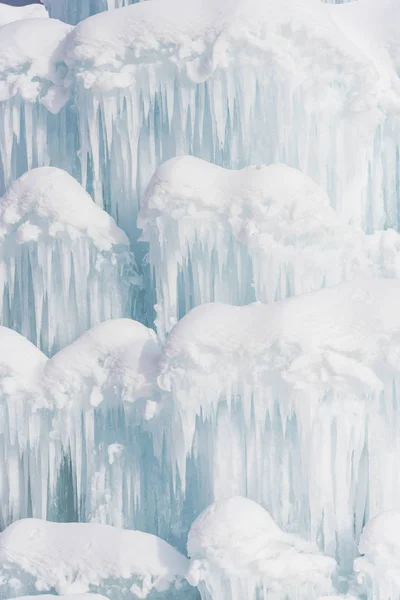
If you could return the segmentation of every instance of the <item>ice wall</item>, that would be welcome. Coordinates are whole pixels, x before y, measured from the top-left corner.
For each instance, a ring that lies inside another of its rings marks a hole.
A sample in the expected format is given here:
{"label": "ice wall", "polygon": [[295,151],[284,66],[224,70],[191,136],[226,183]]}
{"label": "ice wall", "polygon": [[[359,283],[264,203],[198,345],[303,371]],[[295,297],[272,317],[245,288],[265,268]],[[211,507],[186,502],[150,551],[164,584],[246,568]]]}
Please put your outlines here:
{"label": "ice wall", "polygon": [[364,520],[382,510],[396,507],[399,486],[395,466],[399,460],[397,391],[399,378],[397,354],[399,327],[396,308],[400,291],[399,281],[373,280],[347,284],[268,305],[258,303],[241,308],[216,303],[195,308],[176,325],[167,339],[159,379],[161,388],[171,393],[175,403],[174,425],[169,440],[172,469],[177,462],[181,482],[186,482],[186,492],[194,506],[203,507],[211,501],[233,495],[246,495],[266,507],[279,526],[315,540],[331,556],[337,554],[344,570],[350,570]]}
{"label": "ice wall", "polygon": [[[222,11],[220,2],[189,1],[181,12],[178,0],[165,0],[154,9],[151,1],[88,17],[73,29],[51,18],[37,24],[35,35],[23,35],[23,27],[2,30],[0,54],[7,57],[0,70],[3,74],[2,130],[8,134],[1,144],[4,175],[6,184],[30,167],[51,163],[79,177],[98,203],[105,207],[135,242],[137,205],[157,165],[174,155],[191,154],[229,168],[282,161],[312,177],[327,192],[339,214],[369,232],[382,227],[397,227],[397,110],[399,103],[395,52],[380,53],[379,62],[368,50],[369,33],[356,13],[345,9],[368,0],[335,7],[325,5],[318,0],[253,2],[228,0]],[[24,42],[16,48],[14,30]],[[379,37],[383,48],[387,33],[384,29]],[[29,150],[32,138],[36,140],[34,156]]]}
{"label": "ice wall", "polygon": [[156,289],[157,331],[162,338],[189,309],[202,303],[215,301],[241,305],[255,300],[267,303],[337,284],[341,281],[370,276],[399,277],[399,262],[400,235],[392,230],[366,235],[360,227],[348,225],[332,208],[325,192],[299,171],[282,164],[244,168],[240,170],[228,170],[189,156],[171,159],[157,169],[143,197],[138,222],[143,231],[141,239],[149,244],[150,281],[146,287]]}
{"label": "ice wall", "polygon": [[19,334],[4,327],[0,329],[2,354],[0,365],[1,452],[2,466],[0,493],[1,517],[3,526],[19,518],[32,515],[41,518],[93,521],[115,525],[146,526],[148,531],[158,528],[156,499],[151,495],[153,477],[159,476],[156,461],[145,460],[146,449],[151,448],[145,432],[139,427],[140,421],[157,413],[158,392],[155,385],[159,352],[154,333],[141,324],[127,319],[115,319],[98,325],[49,359]]}
{"label": "ice wall", "polygon": [[53,353],[75,339],[93,325],[106,319],[130,316],[134,313],[139,296],[139,277],[126,235],[115,223],[111,217],[94,204],[91,198],[73,178],[65,172],[50,166],[31,170],[15,182],[0,200],[0,301],[1,323],[20,332],[48,353]]}

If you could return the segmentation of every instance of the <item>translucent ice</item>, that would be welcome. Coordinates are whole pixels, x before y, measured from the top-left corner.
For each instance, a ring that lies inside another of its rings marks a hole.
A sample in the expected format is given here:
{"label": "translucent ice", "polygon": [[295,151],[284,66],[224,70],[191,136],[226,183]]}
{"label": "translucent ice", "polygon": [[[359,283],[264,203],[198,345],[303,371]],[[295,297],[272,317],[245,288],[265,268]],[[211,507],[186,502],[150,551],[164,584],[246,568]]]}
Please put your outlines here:
{"label": "translucent ice", "polygon": [[31,515],[41,518],[92,520],[117,525],[137,525],[137,514],[147,517],[147,528],[154,528],[154,501],[148,497],[143,481],[153,481],[147,470],[151,464],[141,462],[148,440],[137,424],[148,412],[150,406],[152,416],[157,412],[158,393],[156,380],[160,351],[153,331],[141,324],[127,319],[115,319],[98,325],[49,360],[22,336],[4,327],[0,329],[0,406],[1,414],[0,445],[2,465],[0,484],[0,500],[2,524],[8,524],[14,519]]}
{"label": "translucent ice", "polygon": [[149,242],[149,262],[156,289],[158,333],[162,336],[169,332],[174,323],[190,309],[204,302],[216,301],[237,304],[245,304],[254,300],[269,302],[334,285],[344,280],[368,276],[400,277],[399,262],[400,236],[393,231],[379,232],[367,236],[360,228],[348,225],[331,207],[326,193],[309,178],[297,170],[281,164],[251,167],[239,170],[227,170],[190,156],[170,159],[157,169],[144,195],[138,225],[143,229],[142,240]]}
{"label": "translucent ice", "polygon": [[292,597],[308,600],[316,599],[322,594],[332,591],[332,577],[336,568],[335,561],[318,553],[316,546],[296,536],[285,533],[277,527],[270,515],[260,506],[251,500],[241,497],[232,497],[209,506],[196,520],[190,530],[188,540],[188,553],[191,558],[188,579],[193,585],[198,585],[203,600],[231,600],[235,598],[254,598],[267,599],[271,597],[284,599]]}
{"label": "translucent ice", "polygon": [[133,310],[134,290],[132,283],[137,273],[127,237],[116,225],[112,218],[93,203],[92,199],[70,175],[58,169],[47,167],[30,171],[14,183],[0,200],[0,306],[3,324],[15,329],[37,344],[47,353],[52,353],[75,339],[94,324],[109,318],[129,316]]}
{"label": "translucent ice", "polygon": [[181,585],[185,577],[188,564],[187,559],[163,540],[155,536],[137,531],[117,529],[106,525],[79,523],[55,523],[34,519],[25,519],[12,524],[0,536],[0,558],[3,578],[20,579],[23,588],[24,580],[33,580],[38,591],[55,591],[60,594],[85,594],[90,590],[102,590],[109,597],[120,597],[116,584],[123,585],[129,597],[146,599],[152,590],[163,592],[176,585]]}
{"label": "translucent ice", "polygon": [[[346,284],[268,305],[258,303],[241,307],[218,304],[203,305],[192,310],[172,330],[166,342],[159,379],[160,387],[171,393],[176,407],[169,439],[172,468],[177,462],[181,481],[187,481],[187,492],[195,506],[203,508],[207,501],[233,495],[247,495],[267,508],[279,525],[315,539],[331,556],[337,552],[344,568],[350,569],[364,519],[380,510],[396,506],[399,483],[395,466],[400,459],[397,423],[399,419],[397,393],[399,380],[398,353],[400,322],[397,307],[400,300],[400,281],[369,280]],[[203,484],[192,497],[189,486],[196,486],[197,473],[202,473]]]}

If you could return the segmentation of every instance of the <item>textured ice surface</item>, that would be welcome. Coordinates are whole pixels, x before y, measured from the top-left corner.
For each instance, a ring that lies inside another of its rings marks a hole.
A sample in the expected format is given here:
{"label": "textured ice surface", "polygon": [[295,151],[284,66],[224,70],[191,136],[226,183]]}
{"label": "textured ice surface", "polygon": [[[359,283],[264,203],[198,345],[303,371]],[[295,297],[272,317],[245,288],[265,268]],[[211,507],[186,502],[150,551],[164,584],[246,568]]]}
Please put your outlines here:
{"label": "textured ice surface", "polygon": [[130,598],[146,598],[153,589],[162,592],[168,590],[171,586],[180,585],[185,577],[189,561],[165,541],[155,536],[138,531],[124,530],[105,525],[82,523],[55,523],[34,519],[27,519],[13,523],[0,536],[0,556],[3,576],[21,580],[22,585],[27,578],[34,581],[38,591],[55,591],[60,594],[84,594],[90,590],[94,591],[100,589],[110,597],[118,582]]}
{"label": "textured ice surface", "polygon": [[190,156],[170,159],[157,169],[144,195],[138,224],[143,230],[142,239],[150,243],[149,261],[156,288],[158,332],[163,336],[191,307],[210,301],[244,304],[255,300],[269,302],[334,285],[342,281],[367,276],[399,277],[400,236],[392,230],[367,235],[358,227],[349,225],[335,213],[325,192],[300,171],[281,164],[248,167],[240,170],[227,170]]}
{"label": "textured ice surface", "polygon": [[[187,482],[186,492],[197,505],[229,495],[247,495],[267,508],[278,524],[315,539],[330,554],[338,553],[345,568],[349,568],[365,518],[381,509],[396,507],[399,482],[395,466],[400,456],[397,426],[399,416],[397,394],[399,377],[398,356],[400,325],[397,307],[400,297],[400,281],[372,280],[346,284],[268,305],[258,303],[242,307],[217,304],[203,305],[192,310],[172,330],[166,342],[159,381],[161,387],[172,392],[177,412],[173,421],[171,461],[177,460],[182,480]],[[196,473],[201,473],[205,484],[197,489]],[[182,460],[186,453],[192,454],[189,463]]]}
{"label": "textured ice surface", "polygon": [[153,332],[141,324],[127,319],[117,319],[99,324],[76,341],[49,359],[22,336],[4,327],[0,329],[0,361],[1,457],[3,462],[0,491],[1,520],[5,525],[14,519],[27,516],[78,519],[91,519],[115,525],[134,524],[137,511],[149,516],[148,522],[153,524],[154,502],[141,487],[142,479],[146,474],[146,464],[141,462],[146,446],[146,438],[137,425],[138,418],[153,416],[157,411],[156,377],[160,352]]}
{"label": "textured ice surface", "polygon": [[47,360],[46,356],[25,338],[16,332],[0,326],[0,458],[1,464],[0,489],[0,523],[2,527],[21,514],[29,514],[29,494],[30,478],[33,477],[37,485],[33,497],[37,502],[39,511],[43,508],[42,498],[44,493],[44,502],[47,495],[47,479],[41,479],[42,469],[46,469],[46,459],[41,465],[40,452],[36,453],[36,459],[32,461],[27,469],[28,458],[31,446],[37,447],[42,434],[46,435],[47,429],[39,414],[32,414],[30,408],[31,396],[38,392],[43,368]]}
{"label": "textured ice surface", "polygon": [[[256,163],[284,162],[299,168],[323,187],[340,213],[368,231],[398,224],[398,187],[396,181],[399,91],[390,54],[380,66],[343,33],[330,14],[348,7],[331,7],[317,0],[294,1],[221,0],[187,0],[182,11],[180,0],[152,0],[91,16],[77,25],[62,43],[69,28],[53,19],[37,27],[33,42],[19,29],[5,36],[3,96],[19,91],[1,107],[7,138],[1,143],[6,185],[23,171],[19,164],[25,161],[25,140],[38,138],[36,158],[24,168],[52,163],[80,177],[99,204],[103,204],[134,241],[136,237],[135,220],[139,199],[158,163],[175,155],[192,154],[233,169]],[[15,74],[9,65],[9,55],[16,56],[17,69],[24,71],[14,86]],[[20,131],[19,110],[27,113]],[[23,36],[24,54],[15,40]],[[80,144],[80,165],[76,164],[76,150]],[[68,104],[68,97],[73,100],[75,111]]]}
{"label": "textured ice surface", "polygon": [[109,600],[102,595],[96,594],[74,594],[72,598],[72,596],[61,596],[57,595],[47,594],[41,595],[40,594],[33,596],[27,596],[13,597],[13,600],[74,600]]}
{"label": "textured ice surface", "polygon": [[399,572],[400,562],[400,545],[399,541],[400,523],[400,511],[396,509],[378,514],[367,523],[360,538],[359,551],[362,557],[356,559],[354,567],[360,581],[366,588],[366,592],[369,599],[387,600],[398,597],[400,588]]}
{"label": "textured ice surface", "polygon": [[337,566],[334,560],[319,554],[316,546],[296,536],[285,533],[279,529],[266,510],[251,500],[241,497],[234,497],[215,503],[204,510],[191,527],[188,538],[188,553],[191,559],[188,578],[192,585],[198,585],[202,599],[265,598],[285,598],[292,597],[308,599],[332,591],[332,576]]}
{"label": "textured ice surface", "polygon": [[37,4],[25,6],[15,6],[4,4],[0,4],[0,27],[7,24],[12,22],[17,21],[24,19],[37,18],[46,18],[48,15],[46,8],[42,5]]}
{"label": "textured ice surface", "polygon": [[51,353],[71,342],[95,323],[111,318],[129,316],[133,310],[134,294],[133,282],[137,272],[126,235],[108,214],[95,205],[91,198],[71,176],[58,169],[48,167],[31,170],[14,183],[0,200],[0,304],[2,324],[14,328],[37,344],[47,353]]}

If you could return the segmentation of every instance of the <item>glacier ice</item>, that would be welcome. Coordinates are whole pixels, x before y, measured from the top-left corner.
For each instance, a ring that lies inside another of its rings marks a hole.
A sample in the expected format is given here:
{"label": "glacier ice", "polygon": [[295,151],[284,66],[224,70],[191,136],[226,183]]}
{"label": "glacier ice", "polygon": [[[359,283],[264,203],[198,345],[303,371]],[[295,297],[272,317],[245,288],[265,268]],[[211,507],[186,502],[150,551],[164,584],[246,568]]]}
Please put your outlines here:
{"label": "glacier ice", "polygon": [[[24,580],[33,580],[38,591],[54,591],[59,594],[66,595],[85,594],[91,590],[103,589],[109,598],[118,597],[147,598],[153,589],[160,592],[166,592],[170,587],[181,586],[187,571],[187,559],[163,540],[153,535],[137,531],[119,529],[111,526],[92,523],[58,523],[35,519],[26,519],[14,523],[0,534],[0,553],[2,584],[5,588],[10,580],[19,579],[23,590]],[[124,590],[117,591],[115,583],[124,580]]]}
{"label": "glacier ice", "polygon": [[75,339],[93,325],[106,319],[131,316],[138,295],[135,291],[140,283],[139,276],[125,233],[118,228],[111,217],[94,204],[91,198],[71,176],[56,168],[44,167],[30,171],[14,182],[0,201],[0,299],[1,323],[22,333],[47,353],[53,353]]}
{"label": "glacier ice", "polygon": [[187,578],[194,585],[198,585],[202,600],[214,599],[229,600],[236,598],[300,598],[307,600],[333,591],[332,578],[336,569],[335,560],[320,555],[315,545],[296,536],[285,533],[278,528],[268,513],[260,506],[247,498],[233,497],[215,503],[202,512],[192,525],[188,537],[188,553],[191,560]]}
{"label": "glacier ice", "polygon": [[194,306],[213,301],[242,304],[254,301],[269,302],[334,285],[344,280],[370,276],[399,277],[400,237],[394,230],[382,231],[367,236],[359,227],[349,225],[335,213],[325,192],[301,172],[282,164],[262,165],[236,170],[228,170],[189,156],[169,160],[157,169],[143,197],[138,222],[143,231],[140,239],[149,243],[148,261],[156,292],[157,328],[160,335],[165,336],[178,319]]}

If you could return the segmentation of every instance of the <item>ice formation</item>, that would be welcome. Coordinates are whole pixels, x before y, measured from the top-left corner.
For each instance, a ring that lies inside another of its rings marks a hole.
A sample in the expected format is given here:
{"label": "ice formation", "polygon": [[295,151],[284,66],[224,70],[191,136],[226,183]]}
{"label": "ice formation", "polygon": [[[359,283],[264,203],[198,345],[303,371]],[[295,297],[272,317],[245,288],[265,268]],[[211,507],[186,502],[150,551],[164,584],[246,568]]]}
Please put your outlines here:
{"label": "ice formation", "polygon": [[0,329],[0,361],[1,457],[3,462],[0,490],[1,522],[7,525],[14,519],[29,516],[91,520],[121,526],[128,524],[133,526],[147,515],[147,524],[154,528],[154,502],[143,482],[152,481],[141,461],[147,439],[138,426],[139,419],[152,417],[158,412],[156,380],[160,351],[153,331],[130,319],[116,319],[99,324],[50,359],[19,334],[4,327]]}
{"label": "ice formation", "polygon": [[[400,282],[391,280],[367,280],[349,283],[267,305],[259,303],[238,307],[215,303],[194,308],[173,328],[166,342],[158,380],[160,387],[173,395],[177,413],[172,420],[171,462],[177,461],[181,479],[190,487],[199,472],[206,483],[191,500],[201,509],[209,498],[218,499],[231,495],[246,495],[266,507],[278,524],[317,541],[329,555],[338,555],[344,568],[350,567],[365,518],[378,511],[396,506],[399,483],[395,466],[400,459],[400,448],[397,433],[398,350],[400,327],[397,307],[400,300]],[[192,456],[187,466],[184,455]]]}
{"label": "ice formation", "polygon": [[93,203],[92,199],[70,175],[58,169],[49,167],[32,170],[15,182],[0,200],[0,262],[1,266],[0,287],[1,324],[14,328],[37,344],[47,353],[51,353],[68,344],[93,325],[106,319],[130,316],[135,298],[133,283],[139,284],[137,269],[129,248],[129,242],[124,232],[118,228],[112,218]]}
{"label": "ice formation", "polygon": [[285,599],[294,597],[307,600],[332,591],[332,577],[336,568],[335,561],[318,553],[316,546],[296,536],[285,533],[278,528],[266,510],[251,500],[241,497],[233,497],[213,504],[200,514],[191,527],[188,538],[188,553],[191,560],[187,581],[199,587],[202,600],[231,600],[235,598],[280,598]]}
{"label": "ice formation", "polygon": [[364,585],[367,599],[388,600],[399,596],[400,583],[399,578],[400,552],[399,538],[400,522],[400,511],[396,509],[378,514],[367,523],[360,538],[359,551],[362,557],[356,559],[354,567],[360,583]]}
{"label": "ice formation", "polygon": [[44,6],[37,4],[25,6],[15,6],[4,4],[0,4],[0,27],[7,24],[12,22],[17,21],[24,19],[37,18],[46,18],[48,14]]}
{"label": "ice formation", "polygon": [[[70,594],[103,593],[112,600],[147,597],[219,600],[348,599],[390,600],[399,595],[396,541],[400,458],[398,391],[400,381],[399,180],[399,8],[393,0],[322,1],[308,0],[149,0],[122,7],[128,0],[47,0],[50,18],[43,7],[0,9],[0,322],[24,334],[0,326],[0,526],[0,570],[1,598],[44,591]],[[167,544],[184,549],[189,531],[189,560]]]}
{"label": "ice formation", "polygon": [[358,227],[348,225],[334,211],[325,192],[299,171],[282,164],[252,167],[239,170],[227,170],[193,157],[188,156],[169,160],[157,169],[143,198],[138,224],[144,230],[141,239],[149,243],[149,262],[156,289],[158,333],[163,337],[190,308],[206,302],[216,301],[242,305],[252,301],[269,302],[334,285],[344,280],[370,276],[399,277],[400,235],[393,230],[367,235]]}
{"label": "ice formation", "polygon": [[[47,360],[46,356],[25,338],[16,332],[0,326],[0,456],[1,464],[0,487],[0,526],[3,527],[21,514],[28,515],[30,508],[30,485],[35,482],[34,498],[41,509],[46,501],[47,493],[47,480],[41,477],[46,472],[46,450],[41,452],[38,446],[41,440],[45,440],[46,431],[40,415],[32,413],[29,409],[30,399],[40,385],[42,370]],[[33,444],[38,450],[29,461],[30,450]]]}
{"label": "ice formation", "polygon": [[53,591],[66,595],[85,594],[90,590],[103,589],[110,599],[115,591],[115,583],[123,581],[124,593],[133,598],[147,598],[152,590],[166,592],[170,587],[182,585],[187,569],[187,559],[171,546],[156,536],[139,531],[125,530],[93,523],[56,523],[35,519],[16,521],[0,534],[0,559],[2,567],[3,587],[8,574],[9,579],[19,579],[24,588],[24,579],[33,581],[38,591]]}

